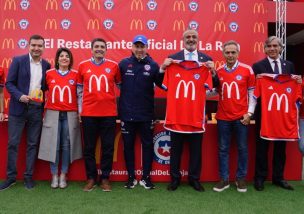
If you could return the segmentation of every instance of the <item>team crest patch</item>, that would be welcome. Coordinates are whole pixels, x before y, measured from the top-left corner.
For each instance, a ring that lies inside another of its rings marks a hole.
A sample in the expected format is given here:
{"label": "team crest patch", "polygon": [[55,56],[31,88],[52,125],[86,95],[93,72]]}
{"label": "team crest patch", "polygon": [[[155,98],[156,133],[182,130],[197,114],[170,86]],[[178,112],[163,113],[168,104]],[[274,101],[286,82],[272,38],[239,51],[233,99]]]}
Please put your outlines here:
{"label": "team crest patch", "polygon": [[112,0],[106,0],[104,3],[104,5],[105,9],[110,10],[112,10],[114,6],[114,1]]}
{"label": "team crest patch", "polygon": [[233,2],[229,4],[229,8],[230,12],[235,13],[238,11],[238,4],[234,2]]}
{"label": "team crest patch", "polygon": [[159,163],[162,164],[166,164],[166,165],[170,164],[170,156],[171,142],[170,133],[167,131],[163,131],[156,134],[153,139],[154,147],[154,160]]}
{"label": "team crest patch", "polygon": [[150,20],[147,22],[147,26],[149,30],[155,30],[157,26],[157,22],[154,20]]}
{"label": "team crest patch", "polygon": [[191,1],[189,4],[189,9],[194,12],[196,12],[198,10],[198,6],[199,6],[197,2],[195,1]]}
{"label": "team crest patch", "polygon": [[241,80],[242,78],[242,76],[241,75],[237,75],[236,78],[237,80]]}
{"label": "team crest patch", "polygon": [[71,25],[71,21],[67,19],[63,19],[61,22],[61,25],[62,29],[67,30],[69,29]]}
{"label": "team crest patch", "polygon": [[[29,0],[23,0],[20,2],[20,6],[22,10],[27,10],[29,8],[30,4]],[[15,2],[13,1],[7,1],[10,2]]]}
{"label": "team crest patch", "polygon": [[189,24],[189,29],[193,30],[197,30],[199,26],[198,22],[194,21],[191,21]]}
{"label": "team crest patch", "polygon": [[200,77],[200,75],[199,74],[195,74],[194,77],[197,81]]}
{"label": "team crest patch", "polygon": [[292,89],[288,87],[287,89],[286,87],[286,92],[289,93],[293,92],[292,91]]}
{"label": "team crest patch", "polygon": [[156,10],[157,6],[157,2],[154,0],[149,0],[147,4],[148,9],[154,11],[152,10]]}
{"label": "team crest patch", "polygon": [[18,42],[18,44],[19,48],[24,49],[26,48],[28,43],[26,39],[20,39]]}
{"label": "team crest patch", "polygon": [[235,22],[231,22],[229,25],[229,29],[233,32],[237,32],[239,27],[237,23]]}
{"label": "team crest patch", "polygon": [[62,4],[61,5],[64,10],[69,10],[71,8],[72,4],[71,0],[66,0],[62,1]]}
{"label": "team crest patch", "polygon": [[144,69],[147,71],[151,70],[151,66],[150,65],[146,65],[145,64]]}
{"label": "team crest patch", "polygon": [[29,22],[27,19],[22,19],[19,21],[19,25],[22,30],[24,30],[28,28]]}
{"label": "team crest patch", "polygon": [[105,68],[105,71],[108,73],[112,72],[111,71],[111,69],[109,68]]}
{"label": "team crest patch", "polygon": [[105,28],[105,29],[109,30],[113,28],[114,22],[112,20],[108,19],[104,20],[103,24]]}
{"label": "team crest patch", "polygon": [[70,85],[74,85],[75,83],[76,82],[72,79],[69,80]]}

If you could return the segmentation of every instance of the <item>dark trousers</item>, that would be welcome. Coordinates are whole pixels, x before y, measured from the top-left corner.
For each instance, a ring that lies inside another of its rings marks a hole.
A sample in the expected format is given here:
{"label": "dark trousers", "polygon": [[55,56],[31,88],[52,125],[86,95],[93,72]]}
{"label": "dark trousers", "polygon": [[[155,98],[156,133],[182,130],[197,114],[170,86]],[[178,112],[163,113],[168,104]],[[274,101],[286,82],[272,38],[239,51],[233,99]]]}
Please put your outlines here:
{"label": "dark trousers", "polygon": [[26,126],[27,138],[26,161],[26,168],[24,174],[24,179],[32,178],[37,153],[37,149],[40,137],[41,130],[42,126],[42,115],[43,109],[41,106],[33,105],[28,105],[25,109],[22,115],[18,116],[9,115],[8,128],[8,151],[7,174],[7,178],[15,181],[17,174],[17,170],[16,165],[18,153],[18,147],[21,141],[22,133]]}
{"label": "dark trousers", "polygon": [[102,174],[101,177],[103,179],[108,179],[112,168],[113,161],[114,143],[115,137],[116,117],[89,117],[83,116],[82,119],[83,128],[84,144],[84,155],[86,171],[87,178],[97,180],[97,172],[95,154],[97,139],[99,135],[101,139],[101,144],[102,154],[100,166]]}
{"label": "dark trousers", "polygon": [[[258,107],[256,114],[256,150],[255,173],[255,180],[260,180],[262,181],[266,180],[268,173],[268,153],[270,141],[260,138],[261,119],[260,114],[260,110]],[[272,180],[275,181],[279,181],[283,179],[284,177],[284,171],[286,159],[286,142],[284,141],[275,141],[273,142],[274,146],[273,150],[272,171]]]}
{"label": "dark trousers", "polygon": [[202,149],[202,145],[203,133],[183,134],[185,133],[170,132],[171,138],[171,146],[170,165],[170,169],[171,181],[175,180],[180,181],[181,177],[180,169],[181,157],[184,143],[189,143],[189,171],[188,180],[191,181],[191,180],[195,180],[199,181],[201,172],[201,164],[202,154],[201,156]]}
{"label": "dark trousers", "polygon": [[130,177],[135,177],[135,161],[134,146],[135,142],[136,134],[139,133],[142,145],[142,152],[143,174],[143,178],[149,176],[152,168],[153,154],[153,127],[154,129],[153,121],[137,122],[122,121],[121,125],[121,129],[124,145],[124,154],[126,165],[127,170]]}

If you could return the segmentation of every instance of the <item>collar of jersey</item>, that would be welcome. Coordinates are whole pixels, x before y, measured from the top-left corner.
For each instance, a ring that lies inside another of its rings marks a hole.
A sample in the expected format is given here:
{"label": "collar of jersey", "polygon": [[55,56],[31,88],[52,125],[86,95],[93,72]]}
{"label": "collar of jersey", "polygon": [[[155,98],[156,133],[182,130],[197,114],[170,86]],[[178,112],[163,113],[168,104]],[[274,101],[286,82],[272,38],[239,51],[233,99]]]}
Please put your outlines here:
{"label": "collar of jersey", "polygon": [[58,74],[61,74],[59,75],[64,76],[68,74],[69,72],[69,70],[65,71],[62,71],[58,69],[59,70],[56,70]]}
{"label": "collar of jersey", "polygon": [[105,62],[105,58],[102,59],[100,63],[96,63],[96,62],[92,56],[91,61],[93,64],[98,66],[104,63]]}
{"label": "collar of jersey", "polygon": [[234,72],[232,71],[236,70],[237,66],[238,68],[239,62],[238,60],[237,60],[234,65],[233,65],[231,69],[228,68],[226,63],[224,66],[225,71],[230,72]]}
{"label": "collar of jersey", "polygon": [[197,67],[189,67],[185,66],[182,64],[180,63],[184,62],[189,61],[191,60],[174,60],[175,63],[179,64],[179,66],[186,70],[190,70],[199,68],[200,67],[202,67],[203,63],[198,62],[193,60],[193,62],[195,62],[197,66]]}

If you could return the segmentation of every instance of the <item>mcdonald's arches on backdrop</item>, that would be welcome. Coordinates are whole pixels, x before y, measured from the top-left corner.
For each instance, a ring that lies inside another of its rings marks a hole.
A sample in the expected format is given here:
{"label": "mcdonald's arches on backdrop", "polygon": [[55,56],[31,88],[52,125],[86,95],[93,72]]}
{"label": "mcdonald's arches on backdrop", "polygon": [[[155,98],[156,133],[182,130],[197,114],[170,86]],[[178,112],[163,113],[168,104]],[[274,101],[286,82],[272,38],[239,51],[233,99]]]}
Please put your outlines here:
{"label": "mcdonald's arches on backdrop", "polygon": [[[202,1],[186,0],[169,0],[165,1],[155,0],[132,0],[128,1],[100,0],[81,0],[77,1],[65,0],[48,0],[40,1],[18,0],[1,0],[0,9],[1,14],[0,21],[1,32],[0,37],[0,65],[7,69],[13,56],[28,52],[27,41],[32,34],[41,34],[46,40],[46,48],[44,56],[53,66],[56,49],[60,47],[66,47],[71,49],[75,57],[75,70],[80,61],[91,57],[90,44],[91,38],[102,37],[107,41],[108,52],[106,57],[116,61],[129,56],[133,37],[138,34],[147,35],[150,54],[158,63],[162,63],[165,57],[183,48],[182,37],[183,30],[190,28],[195,29],[199,32],[199,40],[198,49],[208,54],[214,59],[216,66],[223,64],[223,59],[221,51],[222,45],[225,41],[233,39],[240,43],[241,50],[240,60],[245,63],[250,64],[264,57],[263,50],[263,42],[267,36],[267,19],[266,0],[248,0],[220,1],[206,0]],[[160,97],[165,96],[164,92],[157,90],[156,96]]]}

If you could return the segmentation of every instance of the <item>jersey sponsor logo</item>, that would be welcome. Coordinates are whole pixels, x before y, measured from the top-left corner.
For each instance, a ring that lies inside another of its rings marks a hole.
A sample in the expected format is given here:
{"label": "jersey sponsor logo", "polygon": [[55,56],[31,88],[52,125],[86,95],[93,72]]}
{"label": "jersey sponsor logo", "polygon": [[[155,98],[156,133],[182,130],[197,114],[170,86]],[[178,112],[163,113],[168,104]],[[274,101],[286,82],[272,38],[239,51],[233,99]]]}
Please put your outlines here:
{"label": "jersey sponsor logo", "polygon": [[157,26],[157,22],[154,20],[150,20],[147,22],[147,26],[149,30],[155,30]]}
{"label": "jersey sponsor logo", "polygon": [[105,29],[109,30],[113,28],[114,23],[111,19],[107,19],[105,20],[104,20],[103,24],[105,28]]}
{"label": "jersey sponsor logo", "polygon": [[22,30],[28,29],[27,28],[29,24],[28,20],[26,19],[22,19],[19,21],[19,25]]}
{"label": "jersey sponsor logo", "polygon": [[154,11],[152,10],[156,10],[157,6],[157,2],[154,0],[149,0],[147,4],[148,9]]}
{"label": "jersey sponsor logo", "polygon": [[184,80],[182,80],[177,84],[176,95],[176,99],[179,99],[179,97],[181,85],[183,85],[184,91],[184,98],[187,98],[188,96],[188,91],[191,84],[192,93],[191,96],[191,100],[195,100],[195,86],[193,81],[189,81],[187,84]]}
{"label": "jersey sponsor logo", "polygon": [[150,65],[146,65],[145,64],[144,69],[147,71],[151,70],[151,66]]}
{"label": "jersey sponsor logo", "polygon": [[71,21],[67,19],[63,19],[61,22],[61,25],[62,29],[66,30],[70,28],[71,24]]}
{"label": "jersey sponsor logo", "polygon": [[18,44],[19,48],[24,49],[26,48],[28,43],[26,39],[20,39],[18,42]]}
{"label": "jersey sponsor logo", "polygon": [[286,94],[281,94],[279,97],[278,93],[273,93],[270,98],[268,105],[268,111],[271,111],[272,109],[272,105],[274,98],[276,98],[277,110],[278,111],[282,110],[281,109],[281,105],[283,98],[285,102],[285,113],[288,113],[289,109],[288,102],[288,98]]}
{"label": "jersey sponsor logo", "polygon": [[101,89],[101,80],[104,79],[106,88],[106,92],[108,92],[109,91],[108,86],[108,80],[106,76],[104,75],[100,75],[98,78],[95,74],[91,76],[90,75],[89,82],[89,91],[91,94],[92,90],[92,82],[94,78],[95,80],[95,82],[97,86],[97,91],[100,91]]}
{"label": "jersey sponsor logo", "polygon": [[195,74],[194,77],[197,81],[200,77],[200,75],[199,74]]}
{"label": "jersey sponsor logo", "polygon": [[237,32],[239,27],[237,23],[235,22],[231,22],[229,25],[229,29],[233,32]]}
{"label": "jersey sponsor logo", "polygon": [[72,4],[71,0],[66,0],[62,1],[62,4],[61,5],[64,10],[69,10],[71,8]]}
{"label": "jersey sponsor logo", "polygon": [[189,9],[194,12],[198,10],[198,6],[199,6],[197,2],[195,1],[191,1],[188,6],[189,6]]}
{"label": "jersey sponsor logo", "polygon": [[154,149],[154,160],[157,162],[161,164],[166,164],[166,165],[170,164],[170,153],[171,145],[170,132],[168,131],[163,131],[158,133],[153,137]]}
{"label": "jersey sponsor logo", "polygon": [[240,94],[239,90],[238,85],[235,81],[231,82],[230,84],[226,82],[223,83],[222,88],[222,101],[224,98],[224,92],[226,87],[227,89],[227,98],[231,98],[232,90],[233,85],[235,87],[236,95],[236,99],[239,100],[240,98]]}
{"label": "jersey sponsor logo", "polygon": [[22,10],[27,10],[29,8],[30,4],[29,0],[23,0],[20,2],[20,6]]}
{"label": "jersey sponsor logo", "polygon": [[72,96],[70,87],[68,86],[67,85],[62,88],[58,85],[57,85],[53,88],[52,99],[52,103],[55,103],[55,96],[58,88],[59,94],[59,101],[62,102],[63,102],[64,94],[66,90],[67,90],[69,98],[68,99],[69,103],[72,103]]}
{"label": "jersey sponsor logo", "polygon": [[194,21],[191,21],[189,24],[189,28],[193,30],[197,30],[199,26],[198,22]]}
{"label": "jersey sponsor logo", "polygon": [[230,12],[235,13],[238,11],[238,4],[234,2],[233,2],[229,4],[229,8]]}
{"label": "jersey sponsor logo", "polygon": [[112,0],[106,0],[104,3],[104,5],[105,9],[110,10],[112,10],[114,6],[114,1]]}

